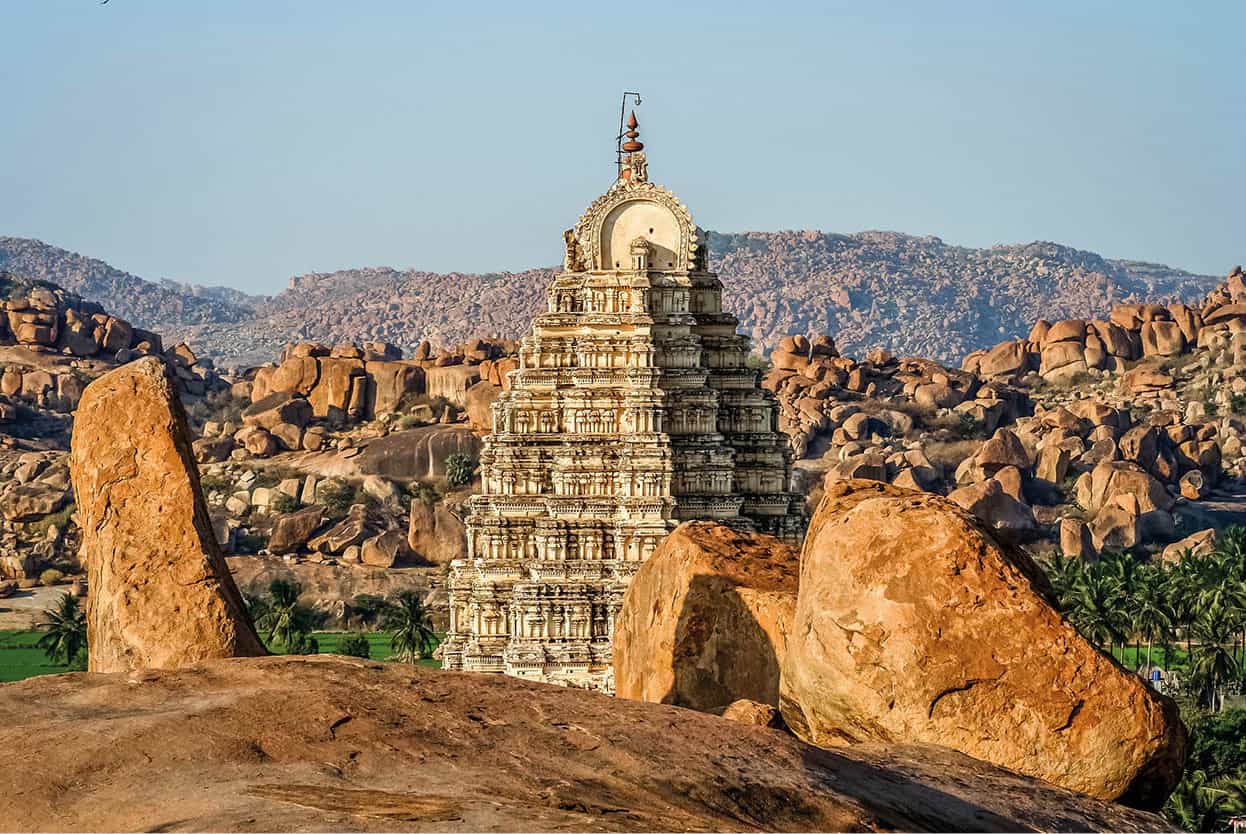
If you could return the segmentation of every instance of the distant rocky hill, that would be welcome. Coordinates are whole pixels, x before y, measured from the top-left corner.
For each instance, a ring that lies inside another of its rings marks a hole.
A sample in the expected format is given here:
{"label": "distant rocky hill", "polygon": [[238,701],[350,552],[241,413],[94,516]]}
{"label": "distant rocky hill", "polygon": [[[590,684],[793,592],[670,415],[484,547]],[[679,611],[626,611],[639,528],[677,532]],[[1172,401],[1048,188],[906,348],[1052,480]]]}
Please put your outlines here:
{"label": "distant rocky hill", "polygon": [[1035,318],[1059,319],[1102,315],[1114,304],[1125,300],[1192,299],[1205,294],[1219,280],[1160,265],[1105,259],[1096,254],[1046,242],[978,249],[948,245],[936,237],[917,237],[891,232],[870,231],[849,235],[806,232],[711,234],[711,260],[727,287],[725,299],[758,344],[771,349],[785,333],[835,334],[836,342],[852,356],[879,345],[900,353],[948,361],[957,360],[970,351],[1025,334]]}
{"label": "distant rocky hill", "polygon": [[[873,231],[849,235],[789,231],[710,235],[710,261],[726,285],[725,301],[760,347],[771,349],[785,333],[834,333],[840,348],[853,355],[879,345],[900,353],[958,362],[968,352],[1026,334],[1035,319],[1086,318],[1104,314],[1113,304],[1140,300],[1193,299],[1206,293],[1218,279],[1156,264],[1105,259],[1094,253],[1046,242],[978,249],[948,245],[937,238]],[[514,273],[446,274],[373,267],[295,276],[287,290],[269,299],[148,282],[98,262],[33,241],[0,237],[0,266],[31,277],[53,280],[142,324],[191,342],[197,351],[232,365],[271,359],[286,342],[310,339],[329,343],[364,340],[388,341],[411,349],[423,339],[447,346],[475,336],[515,337],[522,334],[544,302],[543,290],[553,270],[537,269]]]}
{"label": "distant rocky hill", "polygon": [[88,257],[32,239],[0,236],[0,269],[31,280],[50,281],[86,299],[99,303],[115,314],[143,328],[171,333],[186,325],[209,323],[217,324],[241,321],[255,316],[254,306],[260,299],[229,288],[191,286],[169,281],[153,282],[120,270],[100,260]]}

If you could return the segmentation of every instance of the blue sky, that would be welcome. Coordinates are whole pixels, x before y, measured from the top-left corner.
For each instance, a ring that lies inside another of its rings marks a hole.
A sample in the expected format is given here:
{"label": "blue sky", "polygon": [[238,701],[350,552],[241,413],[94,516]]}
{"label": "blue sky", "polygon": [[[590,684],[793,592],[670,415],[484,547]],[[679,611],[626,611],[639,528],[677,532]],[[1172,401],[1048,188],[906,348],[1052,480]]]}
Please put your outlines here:
{"label": "blue sky", "polygon": [[277,292],[291,274],[373,265],[468,271],[519,269],[558,261],[562,232],[611,180],[620,91],[637,88],[646,99],[638,111],[653,178],[676,191],[703,227],[726,231],[812,228],[840,232],[887,228],[977,246],[1042,239],[1221,275],[1246,256],[1246,72],[1241,49],[1246,3],[1051,2],[871,3],[458,3],[213,0],[6,0],[0,7],[0,73],[6,118],[0,130],[0,234],[34,237],[105,260],[142,276]]}

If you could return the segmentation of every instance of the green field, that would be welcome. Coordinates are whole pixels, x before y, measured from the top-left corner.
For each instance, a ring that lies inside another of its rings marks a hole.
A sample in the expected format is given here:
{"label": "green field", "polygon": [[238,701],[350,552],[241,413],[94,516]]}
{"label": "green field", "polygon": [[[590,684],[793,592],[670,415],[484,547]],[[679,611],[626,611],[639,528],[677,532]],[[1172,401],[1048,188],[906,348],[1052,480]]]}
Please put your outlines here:
{"label": "green field", "polygon": [[[1187,664],[1187,654],[1183,647],[1174,647],[1171,655],[1166,655],[1165,649],[1159,646],[1153,646],[1151,652],[1151,664],[1156,667],[1171,669],[1183,669]],[[1114,647],[1112,653],[1116,660],[1131,670],[1146,663],[1147,655],[1146,645],[1139,646]]]}
{"label": "green field", "polygon": [[[388,660],[393,654],[390,648],[391,632],[385,631],[365,632],[370,648],[370,660]],[[318,642],[320,654],[335,654],[343,639],[349,636],[350,632],[330,632],[326,631],[312,634]],[[419,661],[418,665],[431,668],[440,668],[442,663],[438,660],[427,658]],[[280,649],[269,645],[270,650],[276,653],[282,653]],[[445,638],[443,634],[438,634],[439,641]]]}
{"label": "green field", "polygon": [[69,671],[68,666],[54,664],[49,661],[42,650],[35,645],[41,633],[37,631],[24,631],[0,630],[0,682],[9,682],[39,675],[56,674]]}
{"label": "green field", "polygon": [[[0,630],[0,683],[20,680],[38,675],[55,674],[71,671],[68,666],[52,664],[35,644],[41,633],[37,631]],[[389,644],[390,632],[373,632],[367,634],[373,660],[387,660],[392,654]],[[342,640],[347,636],[348,632],[315,632],[321,654],[334,654]],[[431,668],[440,668],[440,661],[430,658],[419,661],[420,666]]]}

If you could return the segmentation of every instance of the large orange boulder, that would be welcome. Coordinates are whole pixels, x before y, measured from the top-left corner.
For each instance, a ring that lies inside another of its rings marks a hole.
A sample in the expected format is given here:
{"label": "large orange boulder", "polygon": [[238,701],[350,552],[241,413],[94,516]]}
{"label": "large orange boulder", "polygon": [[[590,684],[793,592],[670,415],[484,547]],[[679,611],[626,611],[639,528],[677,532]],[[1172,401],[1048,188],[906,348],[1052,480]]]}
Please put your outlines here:
{"label": "large orange boulder", "polygon": [[501,388],[490,382],[482,380],[467,390],[464,399],[464,404],[469,422],[473,429],[487,433],[493,431],[492,406],[502,392]]}
{"label": "large orange boulder", "polygon": [[1020,375],[1032,369],[1033,362],[1025,341],[1017,340],[998,344],[981,357],[977,371],[982,376],[987,377]]}
{"label": "large orange boulder", "polygon": [[83,537],[81,555],[87,567],[90,591],[87,608],[89,667],[92,672],[128,671],[138,668],[180,668],[209,658],[266,655],[220,551],[200,485],[185,415],[163,361],[149,356],[116,369],[88,385],[77,411],[72,439],[71,470]]}
{"label": "large orange boulder", "polygon": [[799,567],[797,550],[771,537],[743,532],[709,522],[688,522],[671,533],[632,578],[616,620],[613,649],[616,694],[625,698],[673,704],[707,712],[721,709],[739,699],[778,705],[780,666],[795,605]]}
{"label": "large orange boulder", "polygon": [[[357,383],[356,378],[365,378],[364,363],[356,358],[319,358],[319,379],[307,396],[315,416],[342,419],[348,415],[356,417],[362,416],[361,413],[352,414],[352,398],[361,384],[366,395],[366,381]],[[360,413],[360,407],[353,410]]]}
{"label": "large orange boulder", "polygon": [[[315,358],[303,354],[289,357],[274,369],[264,376],[263,391],[256,391],[254,397],[259,398],[273,392],[288,392],[307,396],[319,382],[320,370]],[[259,379],[257,374],[257,384]]]}
{"label": "large orange boulder", "polygon": [[446,565],[455,559],[466,558],[467,554],[466,529],[462,521],[444,501],[433,503],[417,498],[411,501],[407,539],[407,546],[420,560],[432,564]]}
{"label": "large orange boulder", "polygon": [[392,361],[367,361],[364,368],[369,379],[367,409],[367,415],[371,418],[383,413],[397,411],[405,395],[421,393],[424,387],[424,369],[412,362]]}
{"label": "large orange boulder", "polygon": [[1086,641],[1052,606],[1043,574],[1024,553],[1000,543],[979,521],[944,498],[858,480],[831,485],[812,519],[801,557],[800,591],[783,666],[781,709],[786,722],[805,740],[820,745],[881,741],[934,743],[1092,796],[1157,809],[1181,777],[1187,736],[1173,704]]}

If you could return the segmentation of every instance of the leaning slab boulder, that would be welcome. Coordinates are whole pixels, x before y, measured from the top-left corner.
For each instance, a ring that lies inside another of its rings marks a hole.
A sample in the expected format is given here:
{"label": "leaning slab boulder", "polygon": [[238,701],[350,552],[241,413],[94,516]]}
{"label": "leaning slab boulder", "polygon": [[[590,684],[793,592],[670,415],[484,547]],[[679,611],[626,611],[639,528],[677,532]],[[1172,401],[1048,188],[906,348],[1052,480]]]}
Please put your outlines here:
{"label": "leaning slab boulder", "polygon": [[671,533],[632,578],[616,621],[613,649],[616,694],[626,698],[679,705],[701,711],[718,711],[740,699],[778,706],[780,666],[795,605],[799,566],[797,550],[769,536],[746,533],[708,522],[688,522]]}
{"label": "leaning slab boulder", "polygon": [[269,551],[277,556],[295,552],[305,545],[324,520],[324,505],[314,504],[295,511],[281,514],[274,521],[268,547]]}
{"label": "leaning slab boulder", "polygon": [[72,439],[71,470],[83,537],[81,554],[88,570],[90,593],[87,606],[89,667],[92,672],[128,671],[138,668],[180,668],[208,658],[266,655],[218,546],[201,488],[184,412],[162,360],[149,356],[114,370],[89,385],[78,407]]}
{"label": "leaning slab boulder", "polygon": [[1025,553],[1002,544],[975,517],[941,497],[860,481],[831,484],[812,520],[801,556],[800,590],[783,669],[781,707],[784,719],[804,740],[820,745],[866,742],[922,742],[948,746],[977,758],[1094,796],[1149,808],[1159,807],[1181,776],[1187,737],[1172,701],[1154,692],[1081,637],[1050,604],[1045,578]]}

